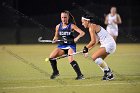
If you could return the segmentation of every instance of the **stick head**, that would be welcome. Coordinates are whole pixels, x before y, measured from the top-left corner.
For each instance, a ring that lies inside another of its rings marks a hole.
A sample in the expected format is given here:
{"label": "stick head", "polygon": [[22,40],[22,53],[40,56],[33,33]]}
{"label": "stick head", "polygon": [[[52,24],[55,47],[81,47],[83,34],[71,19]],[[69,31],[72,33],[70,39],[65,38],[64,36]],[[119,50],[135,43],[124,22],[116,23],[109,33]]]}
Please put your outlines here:
{"label": "stick head", "polygon": [[38,42],[41,42],[42,37],[39,37],[38,40]]}
{"label": "stick head", "polygon": [[49,58],[46,58],[45,61],[48,62],[49,60]]}

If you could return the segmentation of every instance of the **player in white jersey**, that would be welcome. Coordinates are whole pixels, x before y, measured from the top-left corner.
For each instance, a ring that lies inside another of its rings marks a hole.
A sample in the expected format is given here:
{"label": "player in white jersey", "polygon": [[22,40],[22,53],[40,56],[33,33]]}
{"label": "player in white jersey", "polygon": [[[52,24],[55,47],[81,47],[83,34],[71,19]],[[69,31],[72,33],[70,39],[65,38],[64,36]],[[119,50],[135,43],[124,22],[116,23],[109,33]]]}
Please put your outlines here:
{"label": "player in white jersey", "polygon": [[86,28],[90,29],[89,30],[91,41],[84,47],[83,52],[85,55],[86,58],[88,54],[88,51],[95,46],[96,42],[96,35],[99,39],[99,41],[101,45],[99,49],[95,52],[93,53],[91,58],[92,58],[97,65],[104,71],[104,75],[102,79],[105,80],[112,80],[113,78],[113,74],[111,70],[108,66],[106,62],[104,60],[108,55],[115,52],[116,48],[116,43],[112,37],[104,28],[99,25],[96,24],[94,20],[95,20],[94,18],[86,14],[87,15],[82,16],[81,22],[82,20],[82,25]]}
{"label": "player in white jersey", "polygon": [[105,20],[105,24],[107,25],[106,29],[109,33],[114,39],[116,41],[118,34],[118,24],[121,24],[122,23],[121,18],[119,14],[117,14],[117,10],[116,7],[111,7],[110,12],[106,17]]}

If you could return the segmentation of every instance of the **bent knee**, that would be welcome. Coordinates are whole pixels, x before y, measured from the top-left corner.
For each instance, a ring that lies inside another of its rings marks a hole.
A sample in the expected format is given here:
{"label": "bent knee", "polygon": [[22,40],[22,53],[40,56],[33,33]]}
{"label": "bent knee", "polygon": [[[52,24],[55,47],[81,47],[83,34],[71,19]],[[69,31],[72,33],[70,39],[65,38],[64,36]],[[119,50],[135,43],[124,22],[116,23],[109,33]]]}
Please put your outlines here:
{"label": "bent knee", "polygon": [[58,48],[57,48],[50,54],[49,58],[54,58],[58,56],[60,56],[64,54],[64,51]]}
{"label": "bent knee", "polygon": [[94,61],[98,58],[93,56],[91,57],[93,60]]}
{"label": "bent knee", "polygon": [[95,61],[95,63],[99,65],[102,64],[103,60],[102,58],[96,58]]}

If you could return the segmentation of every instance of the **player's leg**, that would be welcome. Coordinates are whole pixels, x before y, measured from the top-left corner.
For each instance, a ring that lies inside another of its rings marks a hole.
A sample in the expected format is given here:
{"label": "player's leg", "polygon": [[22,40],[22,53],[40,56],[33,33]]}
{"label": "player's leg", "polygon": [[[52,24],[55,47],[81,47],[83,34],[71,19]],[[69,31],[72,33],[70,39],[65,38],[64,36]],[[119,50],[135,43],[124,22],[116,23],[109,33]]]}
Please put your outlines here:
{"label": "player's leg", "polygon": [[107,64],[104,60],[108,55],[108,53],[107,53],[105,48],[103,47],[101,47],[101,48],[97,50],[97,51],[93,53],[92,57],[95,62],[104,72],[103,80],[109,80],[113,79],[113,75],[110,68],[109,68]]}
{"label": "player's leg", "polygon": [[[80,80],[85,78],[84,77],[82,73],[81,72],[80,68],[78,64],[74,59],[73,56],[69,56],[68,59],[71,65],[75,71],[77,75],[76,80]],[[74,51],[71,47],[68,51],[68,55],[75,53],[74,52]]]}
{"label": "player's leg", "polygon": [[109,34],[113,37],[114,35],[113,31],[111,31],[113,30],[108,27],[107,29],[106,29]]}
{"label": "player's leg", "polygon": [[118,30],[114,30],[114,36],[113,37],[115,41],[116,42],[118,35]]}
{"label": "player's leg", "polygon": [[113,39],[116,41],[117,40],[117,36],[113,36]]}
{"label": "player's leg", "polygon": [[102,47],[100,48],[95,52],[93,53],[92,58],[95,62],[96,64],[100,66],[103,70],[107,69],[108,71],[108,67],[105,61],[102,60],[105,59],[107,57],[108,53],[106,53],[106,51],[104,47]]}
{"label": "player's leg", "polygon": [[59,77],[59,70],[57,68],[57,61],[55,60],[51,60],[51,59],[59,56],[64,54],[64,51],[58,48],[56,48],[50,55],[49,60],[51,64],[51,66],[53,70],[53,72],[50,78],[53,79],[55,79],[58,75]]}
{"label": "player's leg", "polygon": [[116,33],[117,34],[118,33],[114,30],[109,28],[107,30],[110,35],[112,36],[115,41],[116,41],[117,37]]}

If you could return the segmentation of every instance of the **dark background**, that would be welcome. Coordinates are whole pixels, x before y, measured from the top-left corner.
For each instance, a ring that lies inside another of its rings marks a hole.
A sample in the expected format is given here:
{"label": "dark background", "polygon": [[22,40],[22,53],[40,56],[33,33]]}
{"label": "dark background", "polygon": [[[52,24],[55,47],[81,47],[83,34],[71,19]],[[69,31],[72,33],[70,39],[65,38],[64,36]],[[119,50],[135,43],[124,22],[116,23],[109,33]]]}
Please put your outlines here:
{"label": "dark background", "polygon": [[[0,3],[0,44],[29,44],[38,43],[37,39],[39,38],[37,37],[43,36],[44,39],[52,39],[54,34],[55,28],[55,27],[60,21],[60,12],[63,10],[69,10],[73,15],[74,16],[77,23],[77,26],[81,28],[82,30],[87,31],[87,30],[82,27],[81,24],[80,20],[82,15],[85,14],[85,11],[91,14],[91,15],[95,15],[99,20],[98,22],[101,26],[106,27],[104,24],[104,19],[105,15],[109,13],[111,5],[112,6],[116,6],[117,10],[120,15],[122,19],[122,23],[119,27],[119,34],[117,42],[120,43],[139,43],[140,41],[140,27],[139,23],[140,21],[139,17],[140,15],[139,8],[140,10],[139,3],[133,0],[133,2],[130,0],[1,0]],[[89,34],[87,34],[83,37],[79,43],[84,43],[88,42],[90,38],[88,38]]]}

